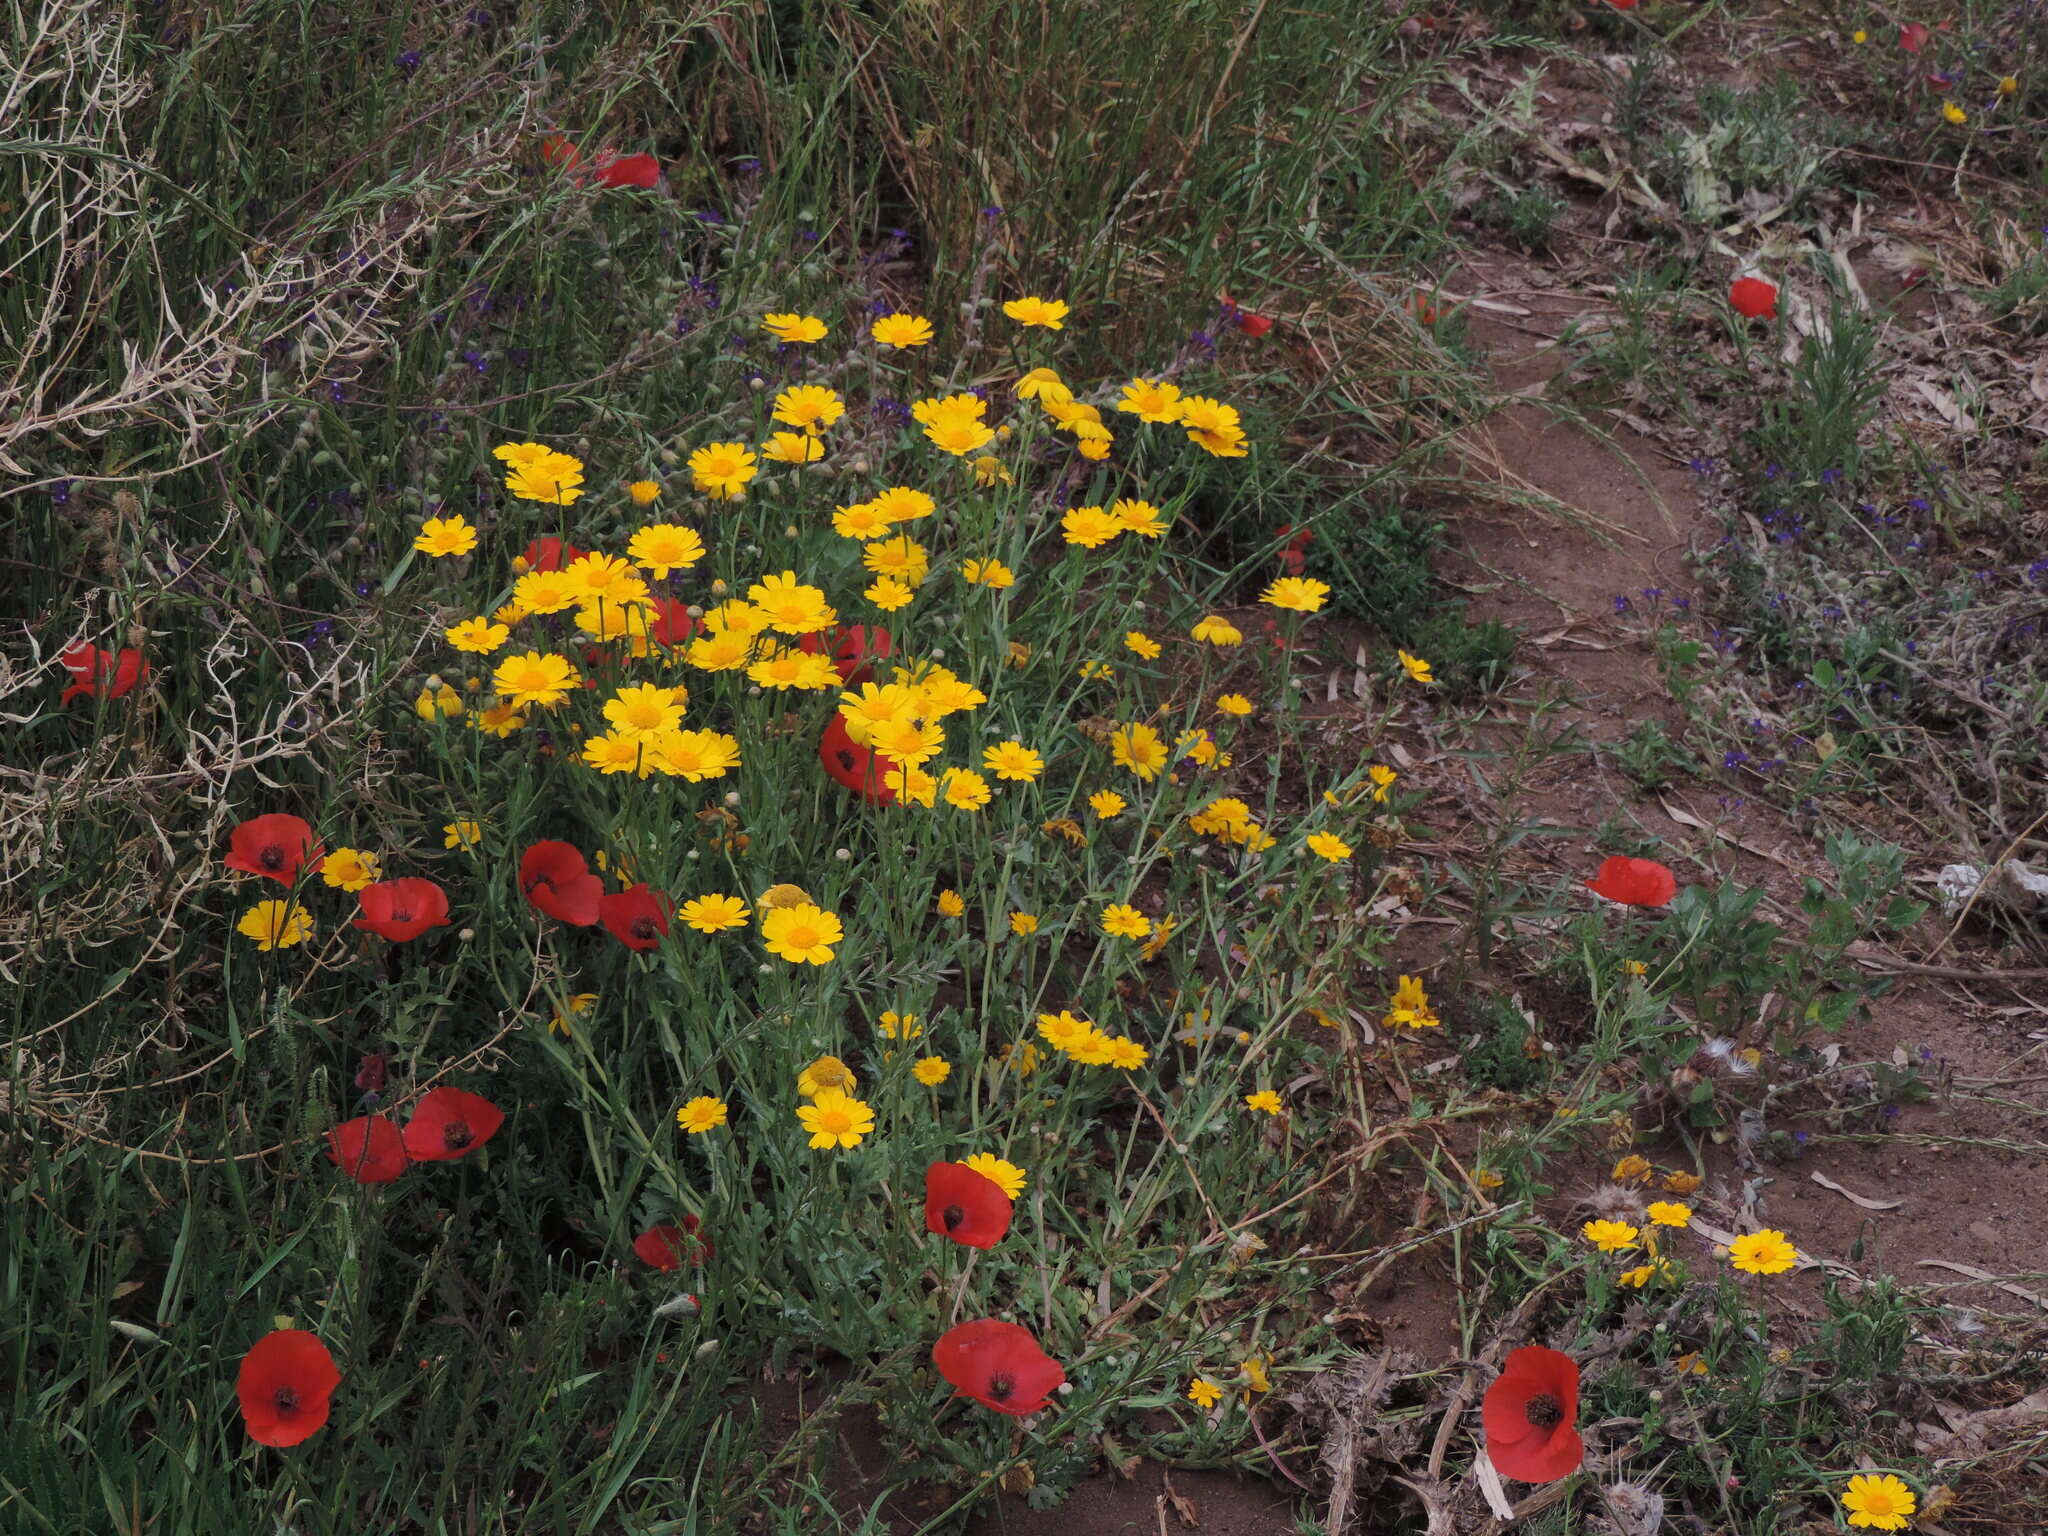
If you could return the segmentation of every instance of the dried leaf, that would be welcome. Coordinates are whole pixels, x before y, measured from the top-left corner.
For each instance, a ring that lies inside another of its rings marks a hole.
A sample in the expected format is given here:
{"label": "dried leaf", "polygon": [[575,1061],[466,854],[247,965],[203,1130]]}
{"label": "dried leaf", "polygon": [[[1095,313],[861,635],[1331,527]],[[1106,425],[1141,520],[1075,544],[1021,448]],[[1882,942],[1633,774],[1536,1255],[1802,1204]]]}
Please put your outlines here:
{"label": "dried leaf", "polygon": [[1810,1175],[1813,1182],[1822,1187],[1839,1194],[1861,1208],[1873,1211],[1885,1211],[1895,1209],[1904,1204],[1903,1199],[1879,1200],[1858,1194],[1814,1170]]}

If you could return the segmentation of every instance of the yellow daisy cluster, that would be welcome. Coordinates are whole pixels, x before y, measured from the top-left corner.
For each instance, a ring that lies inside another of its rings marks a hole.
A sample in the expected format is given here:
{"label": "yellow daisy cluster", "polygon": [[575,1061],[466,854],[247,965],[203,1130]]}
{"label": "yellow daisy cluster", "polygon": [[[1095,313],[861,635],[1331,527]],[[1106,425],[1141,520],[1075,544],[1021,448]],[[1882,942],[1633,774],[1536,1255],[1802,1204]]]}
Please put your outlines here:
{"label": "yellow daisy cluster", "polygon": [[1145,1046],[1124,1036],[1112,1036],[1091,1021],[1063,1009],[1059,1014],[1038,1014],[1036,1022],[1037,1032],[1054,1051],[1081,1065],[1106,1066],[1121,1070],[1133,1070],[1144,1065],[1150,1056]]}

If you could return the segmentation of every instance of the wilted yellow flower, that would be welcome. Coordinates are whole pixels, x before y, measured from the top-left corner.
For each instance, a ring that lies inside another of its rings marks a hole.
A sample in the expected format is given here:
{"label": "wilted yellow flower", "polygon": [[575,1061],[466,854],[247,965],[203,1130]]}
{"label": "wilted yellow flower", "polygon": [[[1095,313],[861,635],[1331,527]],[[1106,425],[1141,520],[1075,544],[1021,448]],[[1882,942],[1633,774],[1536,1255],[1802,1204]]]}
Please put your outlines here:
{"label": "wilted yellow flower", "polygon": [[999,483],[1014,484],[1013,477],[1001,460],[989,455],[975,457],[971,466],[975,476],[977,486],[987,488]]}
{"label": "wilted yellow flower", "polygon": [[444,849],[473,849],[479,845],[481,838],[481,825],[478,821],[463,819],[444,824]]}
{"label": "wilted yellow flower", "polygon": [[1193,639],[1223,647],[1235,646],[1243,640],[1242,632],[1221,615],[1206,615],[1194,625],[1190,632]]}
{"label": "wilted yellow flower", "polygon": [[1962,107],[1950,100],[1944,100],[1941,107],[1942,116],[1949,124],[1959,126],[1967,122],[1968,113]]}
{"label": "wilted yellow flower", "polygon": [[1652,1173],[1652,1166],[1648,1160],[1637,1154],[1628,1154],[1614,1164],[1610,1176],[1614,1181],[1624,1183],[1637,1183],[1647,1181]]}
{"label": "wilted yellow flower", "polygon": [[1434,682],[1430,662],[1411,655],[1404,650],[1397,650],[1397,656],[1402,667],[1410,679],[1421,683],[1428,684]]}
{"label": "wilted yellow flower", "polygon": [[643,507],[649,505],[660,496],[662,488],[658,482],[651,480],[638,480],[628,484],[626,488],[629,496],[636,505]]}
{"label": "wilted yellow flower", "polygon": [[966,909],[964,900],[957,891],[950,889],[943,889],[938,894],[935,905],[939,915],[949,918],[958,918],[964,915]]}

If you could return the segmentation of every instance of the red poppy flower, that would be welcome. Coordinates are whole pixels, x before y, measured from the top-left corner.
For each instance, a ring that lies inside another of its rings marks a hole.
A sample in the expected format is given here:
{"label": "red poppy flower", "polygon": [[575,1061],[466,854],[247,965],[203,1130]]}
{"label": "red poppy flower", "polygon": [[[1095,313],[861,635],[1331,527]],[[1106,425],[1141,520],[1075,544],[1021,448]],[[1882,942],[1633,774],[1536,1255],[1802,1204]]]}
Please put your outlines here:
{"label": "red poppy flower", "polygon": [[1032,1334],[1020,1325],[989,1319],[960,1324],[940,1336],[933,1349],[933,1361],[942,1376],[963,1394],[1000,1413],[1021,1416],[1041,1411],[1047,1404],[1049,1394],[1065,1382],[1063,1367],[1042,1352]]}
{"label": "red poppy flower", "polygon": [[74,676],[60,696],[60,703],[65,704],[80,696],[101,696],[111,699],[121,698],[150,677],[150,668],[137,649],[123,648],[117,655],[82,642],[65,650],[61,656],[62,666]]}
{"label": "red poppy flower", "polygon": [[562,165],[572,170],[582,166],[582,156],[573,143],[566,135],[555,133],[543,138],[540,145],[540,156],[544,163]]}
{"label": "red poppy flower", "polygon": [[834,627],[822,632],[813,632],[799,637],[798,647],[805,652],[817,653],[830,646],[832,660],[843,681],[852,688],[873,678],[875,660],[889,658],[893,653],[893,639],[887,628],[853,625]]}
{"label": "red poppy flower", "polygon": [[527,571],[556,571],[582,557],[585,552],[554,535],[532,540],[520,557]]}
{"label": "red poppy flower", "polygon": [[308,873],[319,870],[325,852],[315,847],[313,829],[302,818],[282,812],[258,816],[237,826],[231,835],[231,849],[224,862],[228,868],[270,878],[286,885],[292,884],[303,867]]}
{"label": "red poppy flower", "polygon": [[925,1217],[928,1230],[970,1247],[988,1250],[1008,1232],[1014,1204],[994,1181],[966,1165],[952,1162],[933,1162],[928,1166],[925,1182]]}
{"label": "red poppy flower", "polygon": [[611,933],[630,948],[643,951],[654,948],[669,931],[671,903],[663,893],[653,891],[643,882],[620,892],[601,895],[599,902],[600,920]]}
{"label": "red poppy flower", "polygon": [[399,1126],[385,1115],[356,1117],[333,1127],[328,1131],[328,1154],[334,1163],[359,1183],[376,1184],[394,1182],[406,1170],[408,1159]]}
{"label": "red poppy flower", "polygon": [[1636,8],[1638,0],[1606,0],[1607,5],[1618,11],[1626,11]]}
{"label": "red poppy flower", "polygon": [[1900,34],[1900,46],[1905,51],[1916,54],[1922,50],[1930,34],[1930,29],[1925,25],[1916,22],[1902,26]]}
{"label": "red poppy flower", "polygon": [[693,1214],[684,1214],[679,1223],[658,1225],[641,1234],[633,1243],[633,1251],[642,1261],[659,1270],[672,1271],[686,1264],[700,1266],[709,1261],[715,1251],[712,1241],[701,1233],[700,1219]]}
{"label": "red poppy flower", "polygon": [[1669,868],[1653,860],[1614,856],[1604,860],[1597,877],[1584,883],[1594,893],[1617,903],[1636,906],[1660,907],[1669,903],[1675,895],[1677,886],[1674,874]]}
{"label": "red poppy flower", "polygon": [[1418,292],[1411,296],[1407,306],[1419,324],[1432,327],[1441,317],[1441,313],[1425,294]]}
{"label": "red poppy flower", "polygon": [[1300,575],[1305,568],[1305,551],[1313,539],[1313,530],[1309,528],[1295,529],[1290,525],[1282,525],[1276,536],[1285,540],[1278,552],[1278,557],[1284,569],[1291,575]]}
{"label": "red poppy flower", "polygon": [[690,616],[687,605],[673,598],[658,598],[655,604],[656,617],[650,629],[651,636],[656,643],[668,647],[675,647],[687,643],[701,627],[698,621]]}
{"label": "red poppy flower", "polygon": [[644,152],[613,159],[608,150],[600,159],[596,178],[599,184],[608,187],[628,187],[653,188],[658,184],[661,173],[660,164],[654,155]]}
{"label": "red poppy flower", "polygon": [[460,1158],[492,1138],[504,1122],[503,1112],[483,1097],[449,1087],[436,1087],[423,1096],[403,1132],[403,1150],[414,1161],[451,1160]]}
{"label": "red poppy flower", "polygon": [[1521,1481],[1535,1483],[1555,1481],[1580,1467],[1584,1445],[1575,1426],[1580,1370],[1568,1356],[1543,1347],[1523,1347],[1510,1352],[1500,1376],[1488,1387],[1481,1404],[1487,1454],[1501,1473]]}
{"label": "red poppy flower", "polygon": [[1777,286],[1765,280],[1754,277],[1746,277],[1733,282],[1729,294],[1730,304],[1747,319],[1771,319],[1776,317]]}
{"label": "red poppy flower", "polygon": [[603,890],[599,877],[590,873],[581,851],[566,842],[548,840],[533,844],[522,857],[519,873],[520,886],[531,905],[543,913],[576,926],[590,926],[598,921]]}
{"label": "red poppy flower", "polygon": [[356,893],[363,914],[351,922],[353,927],[378,934],[393,942],[407,942],[433,927],[448,926],[449,905],[444,890],[433,881],[415,876],[374,883]]}
{"label": "red poppy flower", "polygon": [[883,779],[883,768],[869,749],[852,741],[843,716],[835,712],[827,723],[820,744],[820,761],[826,772],[836,781],[874,804],[887,805],[895,803],[896,795]]}
{"label": "red poppy flower", "polygon": [[1263,337],[1271,331],[1274,323],[1272,319],[1247,310],[1241,310],[1238,314],[1236,322],[1241,332],[1253,338]]}
{"label": "red poppy flower", "polygon": [[265,1334],[245,1355],[237,1372],[236,1391],[247,1430],[253,1440],[275,1448],[300,1444],[325,1425],[330,1415],[330,1398],[342,1376],[330,1352],[317,1336],[304,1330],[286,1329]]}
{"label": "red poppy flower", "polygon": [[354,1083],[358,1088],[370,1093],[381,1093],[388,1081],[389,1065],[388,1053],[380,1051],[364,1054],[354,1075]]}

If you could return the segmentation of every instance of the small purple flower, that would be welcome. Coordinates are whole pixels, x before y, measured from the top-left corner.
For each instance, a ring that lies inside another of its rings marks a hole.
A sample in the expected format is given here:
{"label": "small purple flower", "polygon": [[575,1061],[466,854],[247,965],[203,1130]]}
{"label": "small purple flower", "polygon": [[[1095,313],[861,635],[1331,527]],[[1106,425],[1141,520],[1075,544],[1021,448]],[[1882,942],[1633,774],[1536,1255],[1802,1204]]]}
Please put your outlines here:
{"label": "small purple flower", "polygon": [[1740,768],[1750,762],[1749,755],[1737,749],[1731,749],[1724,754],[1723,765],[1725,770],[1733,771]]}
{"label": "small purple flower", "polygon": [[721,213],[715,209],[706,208],[695,210],[692,216],[702,223],[713,225],[722,225],[725,221]]}
{"label": "small purple flower", "polygon": [[[1003,209],[996,205],[986,205],[981,210],[981,216],[985,219],[991,221],[999,219],[1003,213]],[[2048,235],[2048,229],[2044,229],[2044,235]]]}
{"label": "small purple flower", "polygon": [[1838,469],[1831,468],[1821,471],[1820,481],[1824,485],[1832,485],[1840,481],[1843,473]]}
{"label": "small purple flower", "polygon": [[1631,605],[1627,595],[1617,594],[1613,599],[1613,612],[1618,615],[1629,611]]}
{"label": "small purple flower", "polygon": [[422,61],[421,50],[413,49],[403,52],[397,56],[396,63],[399,69],[404,73],[409,76],[416,72]]}
{"label": "small purple flower", "polygon": [[74,480],[69,479],[60,479],[52,483],[50,490],[50,498],[54,505],[63,506],[69,503]]}
{"label": "small purple flower", "polygon": [[1689,461],[1689,467],[1695,474],[1704,476],[1713,472],[1714,468],[1714,462],[1711,458],[1696,456]]}

